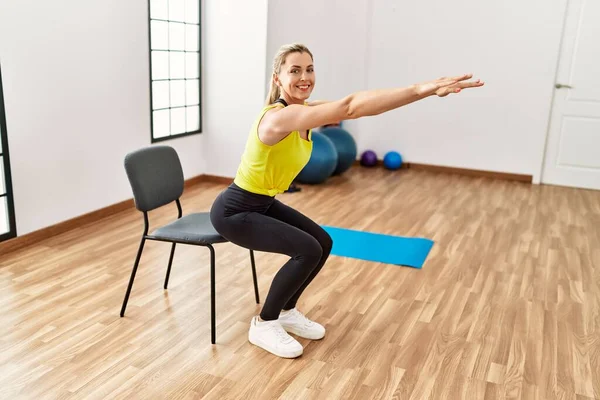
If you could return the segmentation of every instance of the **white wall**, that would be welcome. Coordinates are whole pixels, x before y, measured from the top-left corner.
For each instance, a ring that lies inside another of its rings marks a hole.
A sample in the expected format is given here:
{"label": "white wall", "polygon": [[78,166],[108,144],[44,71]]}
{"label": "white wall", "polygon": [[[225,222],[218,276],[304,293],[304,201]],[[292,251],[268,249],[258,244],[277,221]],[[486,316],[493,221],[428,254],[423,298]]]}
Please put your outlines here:
{"label": "white wall", "polygon": [[[110,205],[133,197],[123,168],[123,158],[128,151],[150,145],[148,34],[147,0],[90,0],[86,1],[60,0],[49,2],[0,0],[0,59],[2,63],[15,205],[17,217],[17,233],[21,235]],[[203,0],[202,5],[202,44],[203,134],[161,142],[176,149],[181,157],[186,179],[204,173],[233,176],[252,120],[262,105],[264,80],[266,39],[266,1]]]}
{"label": "white wall", "polygon": [[[307,44],[315,54],[317,81],[314,98],[339,98],[351,92],[367,88],[401,86],[447,74],[472,71],[488,83],[485,88],[444,99],[432,98],[382,116],[347,122],[347,127],[357,139],[360,151],[371,147],[381,154],[390,149],[398,149],[407,161],[432,164],[530,174],[539,181],[565,2],[479,2],[467,0],[452,4],[438,0],[407,2],[387,0],[305,0],[300,8],[282,0],[242,2],[233,0],[203,0],[203,134],[164,142],[179,151],[187,178],[203,173],[233,177],[252,123],[264,101],[271,60],[279,45],[295,41]],[[2,64],[18,232],[22,235],[132,197],[121,162],[127,152],[150,144],[147,4],[145,0],[118,1],[114,0],[59,0],[52,2],[0,0],[0,60]]]}
{"label": "white wall", "polygon": [[[58,0],[50,2],[0,0],[0,55],[2,64],[15,205],[17,220],[17,233],[21,235],[133,197],[123,167],[123,158],[127,152],[150,144],[148,34],[147,2],[143,0],[128,1],[110,0]],[[186,179],[204,172],[202,135],[164,142],[179,151]]]}
{"label": "white wall", "polygon": [[330,0],[303,0],[303,7],[293,7],[286,0],[274,0],[269,2],[269,11],[267,49],[267,61],[265,94],[272,75],[272,60],[281,45],[297,42],[307,45],[313,54],[315,61],[316,82],[312,96],[313,99],[335,99],[365,88],[366,81],[364,72],[366,64],[367,38],[366,34],[367,24],[368,5],[366,1]]}
{"label": "white wall", "polygon": [[[542,0],[491,2],[468,0],[453,2],[438,0],[411,2],[395,0],[340,0],[333,2],[308,0],[292,11],[286,1],[276,0],[270,3],[268,52],[272,58],[276,44],[293,40],[307,43],[315,52],[317,75],[315,98],[323,95],[339,97],[357,89],[405,86],[447,75],[471,72],[486,82],[486,86],[443,99],[432,98],[380,116],[354,121],[347,126],[358,142],[359,150],[374,149],[382,159],[386,151],[397,150],[410,162],[504,172],[530,174],[539,182],[561,33],[565,1],[547,2]],[[317,17],[309,18],[309,14],[317,10]]]}
{"label": "white wall", "polygon": [[[319,99],[332,100],[343,97],[355,91],[368,89],[365,71],[368,60],[364,57],[368,49],[368,24],[369,5],[367,1],[351,0],[304,0],[301,7],[293,6],[286,0],[271,0],[269,4],[267,51],[267,67],[265,71],[265,81],[264,98],[268,92],[268,88],[272,74],[272,61],[279,47],[285,44],[298,42],[307,45],[313,54],[315,62],[316,82],[310,99],[315,100]],[[358,130],[362,120],[345,121],[345,127],[358,139]]]}
{"label": "white wall", "polygon": [[238,0],[207,0],[205,16],[205,39],[203,43],[206,56],[203,67],[205,87],[205,128],[208,133],[205,148],[207,158],[206,173],[219,176],[231,177],[235,175],[252,124],[263,106],[264,100],[264,85],[265,57],[267,34],[267,0],[242,1]]}

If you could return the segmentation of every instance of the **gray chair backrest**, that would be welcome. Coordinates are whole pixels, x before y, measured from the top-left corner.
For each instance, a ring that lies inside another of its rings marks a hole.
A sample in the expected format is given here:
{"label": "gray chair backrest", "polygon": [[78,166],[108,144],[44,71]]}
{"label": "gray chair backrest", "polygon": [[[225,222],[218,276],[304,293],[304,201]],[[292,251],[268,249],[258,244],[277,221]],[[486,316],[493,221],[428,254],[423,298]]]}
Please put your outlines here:
{"label": "gray chair backrest", "polygon": [[182,195],[184,187],[184,177],[179,157],[175,150],[168,146],[151,146],[134,151],[126,155],[124,162],[124,166],[133,192],[136,208],[141,211],[149,211],[174,201]]}

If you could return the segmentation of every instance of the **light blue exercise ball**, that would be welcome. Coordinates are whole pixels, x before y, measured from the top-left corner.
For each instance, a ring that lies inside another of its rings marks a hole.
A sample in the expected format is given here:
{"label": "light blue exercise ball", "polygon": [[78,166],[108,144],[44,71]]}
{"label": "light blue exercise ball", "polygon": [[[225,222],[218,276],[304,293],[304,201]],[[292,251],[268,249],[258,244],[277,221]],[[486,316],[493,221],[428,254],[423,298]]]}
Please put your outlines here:
{"label": "light blue exercise ball", "polygon": [[311,135],[313,144],[313,148],[310,159],[306,166],[301,170],[296,179],[299,183],[312,184],[318,184],[323,182],[332,175],[338,163],[338,156],[337,151],[332,141],[325,135],[314,130]]}
{"label": "light blue exercise ball", "polygon": [[335,175],[341,174],[350,168],[357,158],[357,146],[355,140],[349,132],[339,127],[332,127],[334,126],[325,128],[320,131],[332,141],[336,149],[338,157],[337,165],[333,173]]}

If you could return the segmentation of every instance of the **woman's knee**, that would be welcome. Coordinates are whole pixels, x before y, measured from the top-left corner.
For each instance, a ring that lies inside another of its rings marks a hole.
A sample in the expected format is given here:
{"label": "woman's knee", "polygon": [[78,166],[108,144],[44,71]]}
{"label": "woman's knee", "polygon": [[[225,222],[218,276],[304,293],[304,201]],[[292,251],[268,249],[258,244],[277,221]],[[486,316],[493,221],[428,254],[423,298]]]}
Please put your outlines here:
{"label": "woman's knee", "polygon": [[321,259],[323,255],[324,250],[321,245],[316,239],[312,238],[312,240],[308,240],[303,244],[301,249],[298,253],[295,258],[310,266],[318,264]]}

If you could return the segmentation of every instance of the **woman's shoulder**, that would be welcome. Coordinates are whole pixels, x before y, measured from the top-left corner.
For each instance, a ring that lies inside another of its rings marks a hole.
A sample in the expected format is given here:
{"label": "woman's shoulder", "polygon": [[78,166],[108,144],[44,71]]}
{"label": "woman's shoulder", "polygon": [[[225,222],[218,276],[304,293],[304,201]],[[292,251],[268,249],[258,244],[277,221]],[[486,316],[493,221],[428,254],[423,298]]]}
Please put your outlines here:
{"label": "woman's shoulder", "polygon": [[273,104],[268,104],[264,106],[263,107],[258,114],[257,118],[257,122],[259,122],[264,118],[266,114],[272,111],[277,111],[278,109],[282,109],[285,107],[281,104],[279,103],[275,103]]}
{"label": "woman's shoulder", "polygon": [[268,112],[277,108],[284,108],[282,107],[284,106],[279,103],[276,103],[272,104],[268,104],[262,107],[262,108],[256,117],[254,122],[252,131],[256,131],[261,123]]}
{"label": "woman's shoulder", "polygon": [[283,109],[285,106],[283,104],[279,103],[273,103],[263,106],[262,111],[265,112],[274,109],[278,108]]}

